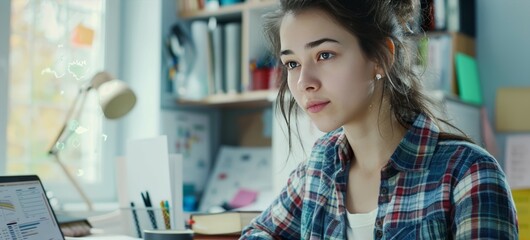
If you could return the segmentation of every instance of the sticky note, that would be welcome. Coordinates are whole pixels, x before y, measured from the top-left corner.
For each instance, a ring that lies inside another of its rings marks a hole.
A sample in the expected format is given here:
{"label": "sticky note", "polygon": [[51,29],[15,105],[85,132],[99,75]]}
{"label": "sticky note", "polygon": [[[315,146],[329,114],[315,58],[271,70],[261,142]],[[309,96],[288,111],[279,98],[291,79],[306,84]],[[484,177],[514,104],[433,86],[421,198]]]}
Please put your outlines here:
{"label": "sticky note", "polygon": [[497,90],[496,105],[495,113],[496,115],[496,130],[503,132],[513,132],[530,131],[530,87],[522,88],[501,88]]}
{"label": "sticky note", "polygon": [[250,205],[251,204],[256,200],[258,193],[258,192],[252,190],[246,189],[239,189],[237,193],[234,197],[230,202],[230,206],[234,208],[238,208]]}
{"label": "sticky note", "polygon": [[88,47],[92,46],[94,37],[94,30],[81,24],[78,24],[73,31],[72,36],[72,42],[74,45],[81,46],[88,46]]}

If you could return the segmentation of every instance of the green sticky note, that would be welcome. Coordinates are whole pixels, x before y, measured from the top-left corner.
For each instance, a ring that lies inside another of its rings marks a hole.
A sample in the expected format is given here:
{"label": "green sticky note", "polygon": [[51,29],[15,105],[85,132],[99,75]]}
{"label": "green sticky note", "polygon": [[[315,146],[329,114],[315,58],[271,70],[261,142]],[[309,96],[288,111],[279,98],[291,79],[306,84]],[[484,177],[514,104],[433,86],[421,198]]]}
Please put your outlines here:
{"label": "green sticky note", "polygon": [[456,67],[457,81],[461,100],[470,103],[482,105],[482,96],[479,76],[478,72],[478,68],[476,60],[472,57],[462,53],[456,53]]}

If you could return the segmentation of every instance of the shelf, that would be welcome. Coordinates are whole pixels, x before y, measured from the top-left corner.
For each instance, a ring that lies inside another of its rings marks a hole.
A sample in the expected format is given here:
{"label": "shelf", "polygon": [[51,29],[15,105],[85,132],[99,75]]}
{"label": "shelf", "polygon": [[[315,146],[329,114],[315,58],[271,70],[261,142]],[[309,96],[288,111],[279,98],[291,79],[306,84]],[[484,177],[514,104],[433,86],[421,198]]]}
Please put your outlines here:
{"label": "shelf", "polygon": [[187,100],[177,100],[177,103],[182,106],[206,106],[229,107],[261,107],[270,106],[272,102],[276,99],[277,94],[277,90],[261,90],[257,91],[251,91],[243,93],[233,94],[221,94],[209,96],[202,100],[195,101]]}
{"label": "shelf", "polygon": [[257,9],[275,6],[278,2],[274,0],[267,0],[265,1],[253,1],[240,3],[221,7],[219,9],[209,10],[203,10],[185,11],[178,14],[181,19],[191,20],[192,19],[200,19],[212,17],[217,17],[228,18],[235,17],[241,14],[244,10]]}

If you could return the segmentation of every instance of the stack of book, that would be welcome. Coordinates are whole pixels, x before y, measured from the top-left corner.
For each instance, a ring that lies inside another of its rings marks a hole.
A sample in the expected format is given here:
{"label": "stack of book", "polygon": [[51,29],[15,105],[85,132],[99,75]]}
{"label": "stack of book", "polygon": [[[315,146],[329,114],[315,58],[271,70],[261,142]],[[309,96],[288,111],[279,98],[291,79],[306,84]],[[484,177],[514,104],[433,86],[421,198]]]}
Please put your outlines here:
{"label": "stack of book", "polygon": [[203,213],[191,214],[189,222],[194,233],[194,239],[238,239],[241,235],[242,230],[256,217],[260,215],[261,211],[228,211],[230,212],[214,213]]}

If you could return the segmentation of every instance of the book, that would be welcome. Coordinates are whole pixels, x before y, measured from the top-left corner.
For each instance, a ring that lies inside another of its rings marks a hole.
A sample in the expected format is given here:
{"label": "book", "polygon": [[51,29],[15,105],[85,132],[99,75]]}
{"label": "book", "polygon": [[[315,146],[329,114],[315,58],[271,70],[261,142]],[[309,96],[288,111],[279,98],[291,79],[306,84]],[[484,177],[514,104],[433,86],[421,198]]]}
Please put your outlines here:
{"label": "book", "polygon": [[217,25],[215,29],[212,30],[212,35],[213,55],[214,89],[215,94],[224,94],[224,84],[223,80],[224,76],[224,66],[223,68],[224,51],[223,47],[224,29],[222,25]]}
{"label": "book", "polygon": [[447,0],[447,29],[452,32],[459,32],[464,33],[471,37],[475,37],[476,33],[476,0]]}
{"label": "book", "polygon": [[191,214],[190,217],[191,229],[194,231],[195,235],[219,235],[236,236],[240,235],[244,227],[250,224],[253,219],[261,214],[261,211],[227,211],[229,212],[215,213],[201,213]]}
{"label": "book", "polygon": [[223,45],[224,45],[224,79],[226,82],[226,91],[229,93],[236,93],[240,92],[241,80],[241,23],[229,23],[225,25],[224,30],[225,37]]}
{"label": "book", "polygon": [[62,214],[56,214],[57,219],[59,223],[60,228],[64,235],[64,236],[71,237],[80,237],[90,235],[92,226],[91,225],[86,218],[80,218]]}

